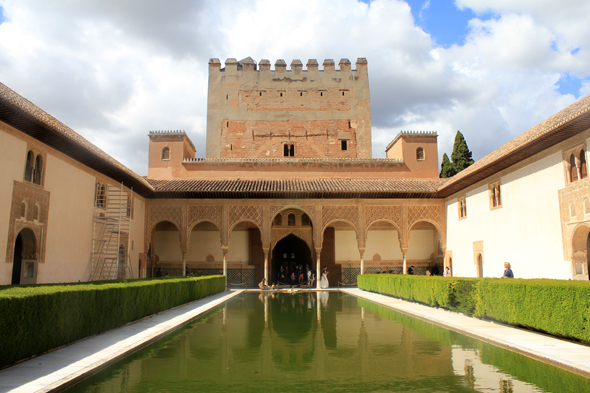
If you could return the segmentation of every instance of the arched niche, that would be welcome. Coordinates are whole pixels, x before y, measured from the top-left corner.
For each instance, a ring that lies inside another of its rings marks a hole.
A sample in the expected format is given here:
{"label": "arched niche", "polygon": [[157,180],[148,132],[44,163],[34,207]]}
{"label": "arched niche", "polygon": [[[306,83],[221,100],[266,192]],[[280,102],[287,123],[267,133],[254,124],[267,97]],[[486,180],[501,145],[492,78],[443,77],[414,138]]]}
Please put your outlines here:
{"label": "arched niche", "polygon": [[[394,222],[387,220],[378,220],[373,222],[367,227],[365,241],[365,271],[371,273],[383,271],[384,268],[401,267],[403,264],[403,255],[401,247],[401,232],[398,226]],[[380,256],[378,261],[371,257],[377,254]]]}
{"label": "arched niche", "polygon": [[38,248],[36,236],[32,230],[28,228],[23,228],[16,237],[14,247],[12,274],[12,278],[11,282],[13,285],[24,284],[31,284],[36,282],[38,255]]}
{"label": "arched niche", "polygon": [[201,221],[194,224],[189,230],[188,243],[186,258],[186,262],[189,268],[220,268],[223,257],[221,246],[221,233],[218,227],[213,223],[209,221]]}

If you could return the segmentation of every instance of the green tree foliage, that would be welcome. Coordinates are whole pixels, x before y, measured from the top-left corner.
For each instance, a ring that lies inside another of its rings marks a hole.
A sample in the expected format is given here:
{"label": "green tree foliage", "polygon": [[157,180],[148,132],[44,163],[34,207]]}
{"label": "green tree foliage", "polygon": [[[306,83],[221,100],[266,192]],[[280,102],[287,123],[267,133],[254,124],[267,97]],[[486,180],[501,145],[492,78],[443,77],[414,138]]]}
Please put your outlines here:
{"label": "green tree foliage", "polygon": [[469,149],[463,135],[460,131],[457,131],[454,143],[453,151],[451,155],[451,161],[445,152],[441,166],[440,178],[445,178],[453,176],[473,164],[472,153]]}
{"label": "green tree foliage", "polygon": [[457,132],[454,143],[453,151],[451,157],[452,162],[457,173],[458,173],[465,169],[474,163],[472,157],[472,153],[469,149],[463,135],[459,130]]}
{"label": "green tree foliage", "polygon": [[449,159],[447,154],[445,153],[444,152],[441,167],[440,177],[442,178],[446,178],[454,176],[457,173],[453,165]]}

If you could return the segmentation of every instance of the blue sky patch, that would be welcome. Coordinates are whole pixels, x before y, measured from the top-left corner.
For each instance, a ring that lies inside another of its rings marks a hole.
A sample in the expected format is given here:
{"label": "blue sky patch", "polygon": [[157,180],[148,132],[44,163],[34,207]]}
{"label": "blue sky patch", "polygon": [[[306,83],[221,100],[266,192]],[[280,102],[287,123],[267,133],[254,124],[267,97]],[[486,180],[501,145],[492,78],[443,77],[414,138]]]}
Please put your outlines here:
{"label": "blue sky patch", "polygon": [[5,20],[4,14],[3,12],[3,8],[4,7],[0,6],[0,24],[2,24]]}
{"label": "blue sky patch", "polygon": [[576,99],[580,97],[580,90],[582,86],[582,80],[568,73],[563,75],[562,75],[557,84],[557,90],[560,94],[564,95],[569,94],[575,95]]}

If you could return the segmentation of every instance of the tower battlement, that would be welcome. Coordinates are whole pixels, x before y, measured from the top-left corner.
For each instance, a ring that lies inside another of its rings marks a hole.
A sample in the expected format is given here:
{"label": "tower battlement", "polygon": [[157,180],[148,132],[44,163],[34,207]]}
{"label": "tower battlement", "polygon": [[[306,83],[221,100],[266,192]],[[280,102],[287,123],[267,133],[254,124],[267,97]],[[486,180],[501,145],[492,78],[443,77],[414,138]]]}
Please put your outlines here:
{"label": "tower battlement", "polygon": [[308,59],[304,70],[302,60],[294,59],[290,65],[290,69],[287,69],[287,63],[282,59],[275,60],[274,69],[271,69],[271,62],[267,59],[262,59],[258,65],[250,56],[238,62],[235,58],[227,58],[222,69],[222,64],[218,58],[213,58],[209,60],[209,72],[231,73],[238,72],[258,72],[262,73],[269,72],[298,74],[304,72],[323,72],[327,73],[352,72],[366,72],[367,64],[366,58],[357,58],[355,65],[356,69],[352,69],[350,59],[342,58],[338,64],[339,69],[336,69],[335,63],[333,59],[325,59],[322,65],[323,69],[319,70],[319,65],[317,59]]}

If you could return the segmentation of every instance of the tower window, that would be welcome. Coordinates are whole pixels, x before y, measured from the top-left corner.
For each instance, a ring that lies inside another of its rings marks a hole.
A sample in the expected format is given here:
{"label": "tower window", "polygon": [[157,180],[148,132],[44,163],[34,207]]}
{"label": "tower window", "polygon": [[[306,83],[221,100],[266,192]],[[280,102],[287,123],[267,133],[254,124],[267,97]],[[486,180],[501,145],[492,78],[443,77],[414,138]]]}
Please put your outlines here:
{"label": "tower window", "polygon": [[280,91],[280,97],[284,96],[283,95],[282,91],[281,93]]}
{"label": "tower window", "polygon": [[164,160],[170,160],[170,151],[169,147],[164,147],[162,150],[162,154],[161,159]]}
{"label": "tower window", "polygon": [[342,151],[346,151],[347,149],[347,140],[341,140],[341,149]]}
{"label": "tower window", "polygon": [[419,147],[416,151],[416,159],[419,160],[424,160],[424,152],[423,148]]}
{"label": "tower window", "polygon": [[285,144],[284,147],[284,157],[294,157],[294,144]]}

